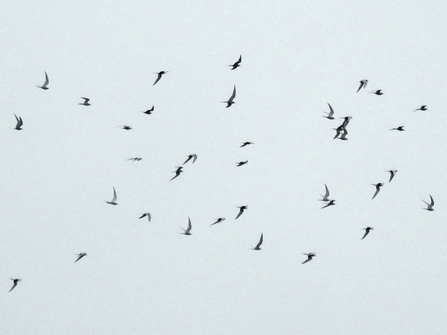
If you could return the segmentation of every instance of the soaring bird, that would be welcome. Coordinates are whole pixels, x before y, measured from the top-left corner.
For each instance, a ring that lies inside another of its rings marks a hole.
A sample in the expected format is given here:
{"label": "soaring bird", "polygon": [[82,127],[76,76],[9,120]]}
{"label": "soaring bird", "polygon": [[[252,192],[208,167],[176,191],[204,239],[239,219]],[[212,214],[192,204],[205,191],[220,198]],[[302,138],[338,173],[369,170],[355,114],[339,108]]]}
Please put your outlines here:
{"label": "soaring bird", "polygon": [[391,182],[395,175],[398,171],[399,170],[387,170],[389,171],[386,171],[390,173],[390,177],[389,182]]}
{"label": "soaring bird", "polygon": [[235,102],[234,103],[234,99],[236,95],[236,88],[234,84],[233,94],[232,92],[232,94],[228,100],[229,101],[222,101],[223,103],[227,103],[226,109],[227,108],[228,108],[232,106]]}
{"label": "soaring bird", "polygon": [[263,241],[263,234],[262,232],[258,243],[252,250],[261,250],[260,246],[262,245]]}
{"label": "soaring bird", "polygon": [[84,253],[80,253],[76,255],[79,256],[77,258],[74,263],[75,263],[88,254]]}
{"label": "soaring bird", "polygon": [[329,107],[330,111],[327,113],[328,115],[322,117],[324,117],[331,120],[336,119],[332,116],[334,115],[334,111],[332,107],[329,103],[327,103]]}
{"label": "soaring bird", "polygon": [[149,218],[148,219],[148,222],[152,221],[151,220],[151,214],[147,212],[148,213],[144,213],[138,218],[141,219],[145,217]]}
{"label": "soaring bird", "polygon": [[360,85],[357,91],[358,93],[363,87],[363,89],[366,88],[368,82],[369,81],[365,79],[360,81]]}
{"label": "soaring bird", "polygon": [[14,114],[14,115],[16,119],[16,124],[15,129],[18,130],[22,130],[23,122],[22,118],[17,116],[17,115]]}
{"label": "soaring bird", "polygon": [[10,293],[17,285],[19,281],[20,283],[21,279],[17,278],[16,279],[12,278],[9,278],[13,281],[13,285],[9,291]]}
{"label": "soaring bird", "polygon": [[381,89],[378,90],[370,92],[377,95],[383,95],[384,94]]}
{"label": "soaring bird", "polygon": [[127,125],[123,125],[121,128],[125,130],[132,130],[132,127]]}
{"label": "soaring bird", "polygon": [[91,104],[89,103],[90,99],[89,98],[81,97],[81,99],[84,99],[84,102],[78,104],[81,105],[86,106],[90,106]]}
{"label": "soaring bird", "polygon": [[169,180],[171,181],[179,176],[183,171],[183,167],[177,167],[177,169],[178,170],[174,171],[175,175],[174,177]]}
{"label": "soaring bird", "polygon": [[329,201],[326,205],[321,208],[322,209],[323,209],[330,206],[335,205],[335,200],[329,200]]}
{"label": "soaring bird", "polygon": [[191,221],[189,217],[188,218],[188,225],[187,229],[181,228],[185,231],[182,233],[181,234],[187,235],[191,235],[190,230],[191,232],[192,226]]}
{"label": "soaring bird", "polygon": [[238,214],[235,219],[235,220],[239,218],[244,212],[244,211],[249,207],[245,205],[243,206],[237,207],[240,209]]}
{"label": "soaring bird", "polygon": [[49,79],[47,74],[45,71],[45,81],[43,85],[41,86],[36,86],[44,90],[48,90],[49,88],[48,89]]}
{"label": "soaring bird", "polygon": [[248,142],[243,142],[241,146],[239,147],[245,147],[245,146],[254,144],[255,143],[251,142],[246,141]]}
{"label": "soaring bird", "polygon": [[189,161],[192,159],[192,163],[196,163],[195,162],[197,159],[197,155],[195,154],[189,154],[187,158],[183,164],[184,165]]}
{"label": "soaring bird", "polygon": [[239,167],[248,163],[248,160],[244,161],[242,161],[237,163],[236,167]]}
{"label": "soaring bird", "polygon": [[398,127],[390,129],[390,130],[405,131],[404,126],[398,126]]}
{"label": "soaring bird", "polygon": [[376,187],[376,190],[372,198],[373,200],[379,192],[380,191],[380,187],[381,187],[385,184],[381,183],[377,183],[379,184],[371,184]]}
{"label": "soaring bird", "polygon": [[165,74],[169,72],[167,71],[161,71],[157,73],[156,74],[158,75],[153,85],[153,86],[158,83],[158,82],[162,77]]}
{"label": "soaring bird", "polygon": [[427,105],[423,105],[418,108],[413,111],[419,111],[417,110],[423,111],[427,111],[428,109],[427,110]]}
{"label": "soaring bird", "polygon": [[127,159],[128,160],[136,161],[140,161],[143,159],[140,157],[136,157]]}
{"label": "soaring bird", "polygon": [[304,264],[312,260],[313,257],[316,257],[316,254],[314,253],[304,253],[305,256],[306,254],[308,258],[303,262],[300,264]]}
{"label": "soaring bird", "polygon": [[325,195],[321,195],[322,199],[319,201],[323,201],[327,202],[331,200],[329,198],[328,200],[329,194],[330,196],[329,190],[326,184],[324,184],[325,186]]}
{"label": "soaring bird", "polygon": [[239,67],[242,60],[241,54],[239,58],[234,64],[230,65],[228,65],[232,67],[231,70],[233,70]]}
{"label": "soaring bird", "polygon": [[360,239],[362,240],[368,235],[370,231],[374,229],[373,227],[367,227],[362,229],[366,230],[365,231],[365,232],[362,238]]}
{"label": "soaring bird", "polygon": [[225,218],[217,218],[215,222],[211,224],[211,226],[221,222],[227,219]]}
{"label": "soaring bird", "polygon": [[142,112],[146,114],[148,115],[151,115],[154,110],[154,104],[151,108],[145,111]]}
{"label": "soaring bird", "polygon": [[113,205],[118,205],[116,201],[117,199],[117,194],[115,189],[113,186],[113,197],[111,201],[106,201],[106,203]]}
{"label": "soaring bird", "polygon": [[433,207],[434,205],[434,201],[432,196],[430,194],[430,203],[425,202],[427,201],[422,200],[427,206],[427,208],[423,208],[429,211],[434,211]]}

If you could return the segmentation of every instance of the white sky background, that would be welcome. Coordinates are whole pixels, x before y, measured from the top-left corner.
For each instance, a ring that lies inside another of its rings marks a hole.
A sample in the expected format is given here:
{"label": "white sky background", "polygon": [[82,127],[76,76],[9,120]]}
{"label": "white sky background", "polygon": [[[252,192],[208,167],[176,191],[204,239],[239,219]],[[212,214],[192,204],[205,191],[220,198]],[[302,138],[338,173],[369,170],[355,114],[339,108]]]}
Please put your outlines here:
{"label": "white sky background", "polygon": [[[226,1],[154,1],[100,3],[91,1],[4,1],[0,12],[1,88],[0,139],[1,170],[0,231],[1,334],[440,334],[446,332],[446,207],[447,157],[444,152],[447,98],[444,87],[447,64],[446,5],[442,0],[426,5],[416,1]],[[348,141],[333,140],[334,129],[347,114],[353,117],[348,127]],[[173,172],[192,152],[198,155],[197,163],[185,165],[183,175],[170,182]],[[320,196],[327,184],[337,205],[321,210]],[[236,104],[227,110],[221,101],[228,99],[235,84],[237,88]],[[328,102],[334,107],[337,120],[322,119]],[[434,213],[421,209],[431,193],[435,200]],[[179,234],[190,216],[193,226],[191,237]],[[48,92],[35,87],[44,82],[44,70],[51,78]],[[118,193],[118,206],[107,205],[114,186]],[[24,118],[23,131],[16,131],[14,113]],[[377,182],[387,182],[378,196],[371,200]],[[151,86],[160,70],[169,71],[156,86]],[[263,232],[262,252],[251,251]],[[356,93],[360,79],[370,80],[366,89]],[[317,258],[301,266],[308,252],[316,252]],[[91,107],[78,106],[82,96],[91,98]],[[137,219],[144,211],[152,213],[152,222]],[[243,204],[250,207],[236,222],[234,218]],[[23,279],[10,294],[11,277]],[[375,228],[366,239],[360,240],[367,225]],[[390,185],[388,169],[400,170]],[[229,70],[241,53],[241,68]],[[209,227],[217,217],[227,217],[225,222]],[[140,113],[154,105],[156,110],[150,116]],[[253,146],[238,148],[242,141],[255,141]],[[73,265],[79,252],[89,255]],[[426,103],[429,111],[411,112]],[[248,164],[237,169],[235,163],[249,159]],[[403,124],[406,132],[388,131]],[[126,160],[137,156],[144,158],[139,163]],[[119,128],[124,124],[134,127],[130,132]],[[382,88],[384,96],[368,93]]]}

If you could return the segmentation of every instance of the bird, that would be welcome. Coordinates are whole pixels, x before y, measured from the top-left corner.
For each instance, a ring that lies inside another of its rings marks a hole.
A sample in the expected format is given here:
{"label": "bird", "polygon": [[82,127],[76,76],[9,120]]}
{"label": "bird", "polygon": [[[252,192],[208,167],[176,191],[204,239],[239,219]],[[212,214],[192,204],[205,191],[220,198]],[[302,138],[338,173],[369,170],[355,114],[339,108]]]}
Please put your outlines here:
{"label": "bird", "polygon": [[391,130],[405,131],[404,126],[398,126],[398,127],[390,129]]}
{"label": "bird", "polygon": [[395,175],[398,171],[399,170],[387,170],[389,171],[386,171],[390,173],[390,177],[389,182],[391,182]]}
{"label": "bird", "polygon": [[215,222],[211,224],[211,226],[221,222],[227,219],[225,218],[217,218]]}
{"label": "bird", "polygon": [[383,95],[384,94],[381,89],[378,90],[370,92],[377,95]]}
{"label": "bird", "polygon": [[125,125],[121,127],[122,129],[127,130],[132,130],[132,127],[127,125]]}
{"label": "bird", "polygon": [[419,111],[417,110],[423,111],[427,111],[428,109],[427,110],[427,105],[421,105],[420,107],[414,110],[415,111]]}
{"label": "bird", "polygon": [[234,99],[236,95],[236,86],[234,85],[233,93],[232,94],[228,100],[229,101],[222,101],[223,103],[227,103],[226,109],[227,108],[228,108],[232,106],[235,102],[234,103]]}
{"label": "bird", "polygon": [[148,219],[148,222],[152,221],[151,220],[151,214],[149,213],[144,213],[138,218],[141,219],[145,217],[149,218]]}
{"label": "bird", "polygon": [[245,147],[245,146],[254,144],[255,143],[251,142],[246,141],[248,142],[243,142],[241,146],[239,147]]}
{"label": "bird", "polygon": [[43,85],[41,86],[36,86],[44,90],[48,90],[49,88],[48,89],[49,79],[47,74],[45,71],[45,81]]}
{"label": "bird", "polygon": [[23,122],[22,118],[17,116],[17,115],[14,114],[14,115],[16,119],[16,123],[17,121],[15,128],[17,130],[22,130]]}
{"label": "bird", "polygon": [[143,159],[140,157],[136,157],[127,159],[128,160],[136,161],[140,161]]}
{"label": "bird", "polygon": [[316,254],[314,253],[304,253],[305,256],[306,254],[308,258],[303,262],[300,264],[304,264],[312,260],[314,256],[315,258],[316,256]]}
{"label": "bird", "polygon": [[77,258],[74,263],[75,263],[88,254],[84,253],[80,253],[76,255],[79,256]]}
{"label": "bird", "polygon": [[185,231],[182,233],[181,234],[187,235],[191,235],[190,230],[191,232],[192,226],[191,221],[189,217],[188,218],[188,225],[187,229],[181,228]]}
{"label": "bird", "polygon": [[169,72],[167,71],[161,71],[157,73],[156,74],[158,75],[153,85],[153,86],[158,83],[158,82],[162,77],[165,74]]}
{"label": "bird", "polygon": [[237,163],[236,167],[239,167],[248,163],[248,160],[244,161],[242,161]]}
{"label": "bird", "polygon": [[91,104],[89,103],[90,99],[89,98],[81,97],[81,99],[84,99],[84,102],[78,104],[81,105],[86,106],[90,106]]}
{"label": "bird", "polygon": [[348,140],[348,138],[346,138],[346,137],[348,133],[347,129],[345,128],[343,128],[343,132],[341,136],[338,138],[341,140]]}
{"label": "bird", "polygon": [[339,137],[341,133],[345,130],[344,129],[343,125],[338,126],[340,127],[334,128],[332,129],[336,130],[336,133],[333,139],[335,139]]}
{"label": "bird", "polygon": [[369,81],[365,79],[360,81],[360,85],[357,91],[358,93],[363,87],[363,89],[366,88],[368,82]]}
{"label": "bird", "polygon": [[433,207],[434,205],[434,201],[432,196],[430,194],[430,203],[425,202],[427,201],[422,200],[427,206],[427,208],[423,208],[429,211],[434,211]]}
{"label": "bird", "polygon": [[327,103],[329,107],[330,111],[331,112],[326,113],[329,115],[323,116],[324,117],[331,120],[336,119],[332,116],[334,115],[334,111],[332,107],[329,103]]}
{"label": "bird", "polygon": [[249,207],[245,205],[243,206],[237,207],[240,208],[239,212],[235,219],[235,220],[239,218],[244,212],[244,211]]}
{"label": "bird", "polygon": [[183,167],[177,167],[177,170],[173,172],[177,173],[176,174],[173,178],[170,179],[170,181],[178,177],[183,171]]}
{"label": "bird", "polygon": [[263,241],[263,234],[262,232],[258,243],[252,250],[261,250],[260,246],[262,245]]}
{"label": "bird", "polygon": [[115,189],[113,186],[113,197],[111,201],[106,201],[106,203],[113,205],[118,205],[116,201],[117,199],[117,194]]}
{"label": "bird", "polygon": [[331,200],[329,199],[328,198],[330,194],[329,190],[326,184],[324,184],[325,186],[325,195],[321,195],[322,199],[320,199],[320,201],[324,201],[327,202]]}
{"label": "bird", "polygon": [[330,206],[335,205],[335,200],[329,200],[329,201],[326,205],[321,208],[322,209],[323,209]]}
{"label": "bird", "polygon": [[195,154],[189,154],[187,158],[183,164],[184,165],[189,161],[192,159],[192,163],[196,163],[195,162],[197,159],[197,155]]}
{"label": "bird", "polygon": [[18,282],[22,281],[21,280],[20,278],[15,278],[17,279],[11,278],[9,278],[13,281],[13,285],[9,291],[10,292],[17,286]]}
{"label": "bird", "polygon": [[344,128],[346,128],[347,127],[349,123],[352,118],[352,116],[347,116],[342,118],[344,119],[344,120],[341,126]]}
{"label": "bird", "polygon": [[360,239],[362,240],[368,235],[370,231],[374,229],[373,227],[367,227],[362,229],[366,230],[365,231],[365,232],[362,238]]}
{"label": "bird", "polygon": [[154,104],[151,108],[145,111],[142,112],[146,114],[148,115],[151,115],[154,110]]}
{"label": "bird", "polygon": [[242,60],[242,56],[240,55],[239,59],[233,64],[232,65],[228,65],[232,67],[231,70],[233,70],[241,66],[240,65],[240,64]]}
{"label": "bird", "polygon": [[385,184],[381,183],[377,183],[379,184],[371,184],[376,187],[376,190],[372,198],[373,200],[379,192],[380,191],[380,187],[381,187]]}

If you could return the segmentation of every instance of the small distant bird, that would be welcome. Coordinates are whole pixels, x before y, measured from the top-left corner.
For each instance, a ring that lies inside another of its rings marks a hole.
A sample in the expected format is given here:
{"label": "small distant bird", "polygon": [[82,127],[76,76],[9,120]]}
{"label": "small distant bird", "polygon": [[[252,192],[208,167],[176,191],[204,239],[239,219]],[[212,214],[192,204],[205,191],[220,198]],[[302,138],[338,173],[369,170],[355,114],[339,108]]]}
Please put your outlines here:
{"label": "small distant bird", "polygon": [[146,114],[148,115],[151,115],[154,110],[154,104],[151,108],[145,111],[142,112]]}
{"label": "small distant bird", "polygon": [[177,167],[177,170],[173,172],[175,172],[177,174],[172,178],[169,180],[171,181],[179,176],[183,171],[183,167]]}
{"label": "small distant bird", "polygon": [[77,258],[74,263],[75,263],[88,254],[84,253],[80,253],[76,255],[79,256]]}
{"label": "small distant bird", "polygon": [[148,219],[148,222],[152,221],[151,220],[151,214],[149,213],[144,213],[138,218],[141,219],[145,217],[149,218]]}
{"label": "small distant bird", "polygon": [[239,67],[242,60],[241,54],[239,58],[234,64],[230,65],[228,65],[232,67],[231,70],[233,70]]}
{"label": "small distant bird", "polygon": [[370,93],[372,93],[378,95],[383,95],[384,94],[380,88],[379,90],[377,90]]}
{"label": "small distant bird", "polygon": [[366,80],[361,80],[360,83],[360,85],[357,91],[358,93],[363,87],[363,89],[366,88],[368,81],[369,80],[364,79]]}
{"label": "small distant bird", "polygon": [[326,184],[324,184],[325,186],[325,195],[321,195],[322,199],[319,201],[322,201],[327,202],[331,200],[329,198],[328,200],[329,194],[330,196],[329,190]]}
{"label": "small distant bird", "polygon": [[433,207],[434,205],[434,201],[432,196],[430,194],[430,204],[423,200],[422,200],[427,206],[427,208],[423,208],[429,211],[434,211]]}
{"label": "small distant bird", "polygon": [[243,206],[237,207],[240,209],[238,214],[235,219],[235,220],[239,218],[244,212],[244,211],[249,207],[245,205]]}
{"label": "small distant bird", "polygon": [[390,130],[405,131],[404,128],[404,126],[400,126],[395,128],[390,129]]}
{"label": "small distant bird", "polygon": [[14,115],[16,119],[16,124],[15,129],[18,130],[22,130],[23,122],[22,118],[17,116],[17,115],[14,114]]}
{"label": "small distant bird", "polygon": [[362,240],[368,235],[370,231],[374,229],[373,227],[367,227],[362,229],[366,230],[365,231],[365,232],[362,238],[360,239]]}
{"label": "small distant bird", "polygon": [[140,157],[136,157],[127,159],[128,160],[136,161],[140,161],[143,159]]}
{"label": "small distant bird", "polygon": [[353,117],[351,116],[350,116],[343,117],[344,120],[341,126],[341,127],[346,128],[348,125],[350,121]]}
{"label": "small distant bird", "polygon": [[348,140],[348,138],[346,137],[348,133],[348,132],[346,128],[343,128],[343,132],[341,136],[338,138],[341,140]]}
{"label": "small distant bird", "polygon": [[10,292],[17,286],[18,282],[22,281],[20,280],[22,279],[16,278],[18,279],[10,278],[13,282],[13,285],[9,291]]}
{"label": "small distant bird", "polygon": [[335,205],[335,200],[329,200],[329,201],[326,205],[321,208],[322,209],[323,209],[330,206]]}
{"label": "small distant bird", "polygon": [[122,129],[127,130],[132,130],[132,127],[127,125],[125,125],[121,127]]}
{"label": "small distant bird", "polygon": [[196,163],[195,162],[197,159],[197,155],[195,154],[190,154],[183,164],[184,165],[189,161],[192,159],[192,163]]}
{"label": "small distant bird", "polygon": [[417,110],[423,111],[427,111],[428,109],[427,110],[427,105],[423,105],[418,108],[413,111],[419,111]]}
{"label": "small distant bird", "polygon": [[262,245],[263,241],[263,234],[262,232],[258,243],[252,250],[261,250],[260,246]]}
{"label": "small distant bird", "polygon": [[391,182],[395,175],[398,171],[399,170],[387,170],[389,171],[386,171],[390,173],[390,177],[389,182]]}
{"label": "small distant bird", "polygon": [[373,200],[379,192],[380,191],[380,187],[381,187],[385,184],[381,183],[377,183],[379,184],[371,184],[376,187],[376,190],[372,198]]}
{"label": "small distant bird", "polygon": [[239,167],[248,163],[248,159],[247,161],[242,161],[237,163],[236,167]]}
{"label": "small distant bird", "polygon": [[232,94],[228,100],[229,101],[222,101],[223,103],[227,103],[226,109],[227,108],[228,108],[232,106],[235,102],[234,103],[234,99],[236,95],[236,88],[234,84],[233,94],[232,92]]}
{"label": "small distant bird", "polygon": [[48,90],[49,88],[48,89],[49,79],[47,74],[45,71],[45,81],[43,85],[41,86],[36,86],[44,90]]}
{"label": "small distant bird", "polygon": [[225,218],[217,218],[215,222],[211,224],[211,226],[221,222],[227,219]]}
{"label": "small distant bird", "polygon": [[326,119],[334,120],[335,118],[333,117],[334,113],[334,111],[332,107],[329,103],[327,103],[329,107],[330,111],[327,113],[328,115],[322,117],[328,118]]}
{"label": "small distant bird", "polygon": [[339,127],[335,128],[332,129],[336,130],[336,133],[333,139],[335,139],[339,137],[341,135],[345,128],[341,125]]}
{"label": "small distant bird", "polygon": [[158,83],[158,82],[162,77],[165,74],[169,72],[167,71],[161,71],[155,74],[159,75],[157,77],[157,78],[154,83],[153,86]]}
{"label": "small distant bird", "polygon": [[185,231],[182,233],[181,234],[187,235],[191,235],[190,230],[191,232],[192,226],[191,221],[189,217],[188,218],[188,225],[187,229],[181,228]]}
{"label": "small distant bird", "polygon": [[89,98],[81,97],[81,99],[84,99],[84,102],[78,104],[81,105],[86,106],[90,106],[91,104],[89,103],[90,99]]}
{"label": "small distant bird", "polygon": [[111,201],[110,202],[108,201],[105,202],[112,205],[118,205],[116,201],[117,199],[117,194],[115,189],[113,186],[113,197]]}
{"label": "small distant bird", "polygon": [[252,142],[243,142],[241,146],[239,147],[246,147],[244,146],[255,144]]}
{"label": "small distant bird", "polygon": [[312,260],[313,257],[316,257],[316,254],[314,253],[307,253],[309,254],[304,253],[305,256],[306,254],[308,258],[303,262],[300,264],[304,264]]}

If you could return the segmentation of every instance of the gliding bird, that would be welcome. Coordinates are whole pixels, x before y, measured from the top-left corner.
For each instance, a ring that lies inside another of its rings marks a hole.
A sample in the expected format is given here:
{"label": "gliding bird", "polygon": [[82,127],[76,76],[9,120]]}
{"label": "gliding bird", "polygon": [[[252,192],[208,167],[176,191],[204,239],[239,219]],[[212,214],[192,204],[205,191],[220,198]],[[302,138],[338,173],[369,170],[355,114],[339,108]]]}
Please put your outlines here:
{"label": "gliding bird", "polygon": [[324,201],[326,202],[330,200],[331,199],[328,199],[330,192],[329,194],[329,190],[326,184],[324,184],[325,186],[325,195],[321,195],[322,199],[320,199],[320,201]]}
{"label": "gliding bird", "polygon": [[15,128],[17,130],[22,130],[22,128],[21,128],[23,125],[23,121],[21,117],[16,117],[18,116],[14,114],[14,115],[16,119],[16,123],[17,121]]}
{"label": "gliding bird", "polygon": [[47,74],[45,71],[45,81],[43,85],[41,86],[36,86],[44,90],[48,90],[49,88],[47,87],[49,83],[49,79]]}
{"label": "gliding bird", "polygon": [[434,201],[432,196],[430,194],[430,200],[431,200],[430,204],[423,200],[422,200],[427,206],[427,208],[423,208],[429,211],[434,211],[433,207],[434,205]]}
{"label": "gliding bird", "polygon": [[81,97],[81,99],[84,99],[84,102],[78,104],[81,105],[86,106],[90,106],[91,104],[89,103],[90,99],[89,98]]}
{"label": "gliding bird", "polygon": [[335,205],[335,200],[329,200],[329,201],[326,205],[321,208],[322,209],[323,209],[330,206]]}
{"label": "gliding bird", "polygon": [[232,67],[231,70],[233,70],[239,67],[242,60],[241,54],[239,58],[234,64],[230,65],[228,65]]}
{"label": "gliding bird", "polygon": [[334,115],[334,111],[332,107],[329,103],[327,103],[329,107],[330,111],[331,112],[326,113],[329,115],[325,116],[322,117],[324,117],[331,120],[336,119],[332,116]]}
{"label": "gliding bird", "polygon": [[217,218],[215,222],[211,224],[211,226],[221,222],[227,219],[223,218]]}
{"label": "gliding bird", "polygon": [[236,95],[236,88],[234,84],[233,94],[232,92],[232,94],[228,100],[229,101],[222,101],[223,103],[227,103],[226,109],[227,108],[228,108],[232,106],[235,102],[234,103],[234,99]]}
{"label": "gliding bird", "polygon": [[390,177],[389,182],[391,182],[395,175],[398,171],[399,170],[387,170],[389,171],[386,171],[390,173]]}
{"label": "gliding bird", "polygon": [[238,214],[235,219],[235,220],[239,218],[244,212],[244,211],[249,207],[245,205],[243,206],[238,207],[240,208],[240,210]]}
{"label": "gliding bird", "polygon": [[381,183],[377,183],[379,184],[371,184],[376,187],[376,190],[372,198],[373,200],[379,192],[380,191],[380,187],[381,187],[385,184]]}
{"label": "gliding bird", "polygon": [[373,227],[367,227],[362,229],[366,230],[365,231],[365,232],[361,240],[362,240],[368,235],[370,231],[374,229]]}
{"label": "gliding bird", "polygon": [[187,229],[181,228],[185,231],[182,233],[181,234],[187,235],[191,235],[190,230],[191,232],[192,226],[191,221],[189,217],[188,218],[188,225]]}
{"label": "gliding bird", "polygon": [[184,165],[189,161],[192,159],[192,164],[193,162],[194,164],[197,159],[197,155],[195,154],[190,154],[183,164]]}
{"label": "gliding bird", "polygon": [[179,176],[183,171],[183,167],[177,167],[177,170],[173,172],[175,172],[177,174],[172,178],[169,180],[171,181]]}
{"label": "gliding bird", "polygon": [[164,74],[168,73],[168,71],[161,71],[155,74],[159,75],[157,77],[157,78],[154,83],[153,86],[161,79]]}
{"label": "gliding bird", "polygon": [[144,213],[138,218],[141,219],[145,217],[149,218],[148,219],[148,222],[152,221],[151,220],[151,214],[149,213]]}
{"label": "gliding bird", "polygon": [[363,87],[363,89],[366,88],[368,81],[369,80],[364,79],[366,80],[361,80],[360,83],[360,85],[357,91],[358,93]]}
{"label": "gliding bird", "polygon": [[115,189],[113,186],[113,197],[111,201],[106,201],[106,203],[113,205],[118,205],[116,201],[117,199],[117,194]]}
{"label": "gliding bird", "polygon": [[316,254],[314,253],[309,253],[307,254],[305,253],[303,254],[308,256],[308,257],[305,261],[300,264],[304,264],[312,260],[314,256],[315,258],[316,256]]}
{"label": "gliding bird", "polygon": [[263,234],[262,232],[258,243],[252,250],[261,250],[260,246],[262,245],[263,241]]}
{"label": "gliding bird", "polygon": [[79,257],[76,259],[74,263],[75,263],[88,254],[84,253],[80,253],[76,255]]}
{"label": "gliding bird", "polygon": [[18,282],[22,281],[20,280],[22,279],[16,278],[18,279],[10,278],[13,282],[13,285],[9,291],[10,292],[17,286]]}

